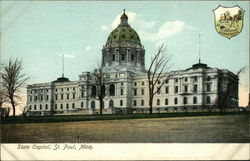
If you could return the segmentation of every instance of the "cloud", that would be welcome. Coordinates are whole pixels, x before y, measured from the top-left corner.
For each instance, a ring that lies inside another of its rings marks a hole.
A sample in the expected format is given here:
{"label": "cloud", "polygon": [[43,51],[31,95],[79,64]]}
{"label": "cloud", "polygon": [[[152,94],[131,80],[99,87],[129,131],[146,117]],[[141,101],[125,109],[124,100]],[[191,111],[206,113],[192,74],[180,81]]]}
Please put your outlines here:
{"label": "cloud", "polygon": [[185,25],[185,23],[181,21],[166,21],[161,25],[156,33],[152,33],[143,31],[140,32],[141,38],[144,40],[156,41],[163,40],[176,34],[180,32],[184,29]]}
{"label": "cloud", "polygon": [[[156,22],[155,21],[151,21],[145,20],[143,16],[142,15],[138,15],[137,13],[129,11],[126,11],[126,13],[128,17],[128,23],[132,26],[137,26],[135,27],[139,30],[147,29],[155,26]],[[107,31],[109,32],[116,28],[120,23],[120,18],[123,13],[122,11],[121,13],[116,16],[113,20],[110,26],[108,25],[102,25],[101,28],[103,31]]]}
{"label": "cloud", "polygon": [[65,53],[67,52],[61,54],[58,56],[62,57],[64,54],[64,58],[75,58],[76,56],[76,54],[74,53]]}
{"label": "cloud", "polygon": [[86,46],[85,49],[87,52],[91,50],[91,47],[90,46]]}

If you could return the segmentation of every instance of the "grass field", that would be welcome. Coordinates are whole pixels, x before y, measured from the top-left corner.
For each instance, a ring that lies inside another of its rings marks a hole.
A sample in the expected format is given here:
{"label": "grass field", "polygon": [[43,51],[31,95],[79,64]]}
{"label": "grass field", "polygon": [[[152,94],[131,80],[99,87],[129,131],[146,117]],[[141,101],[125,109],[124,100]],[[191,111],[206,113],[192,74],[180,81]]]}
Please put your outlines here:
{"label": "grass field", "polygon": [[90,143],[154,143],[171,143],[175,142],[182,143],[240,143],[249,142],[249,114],[242,114],[240,115],[207,116],[164,118],[135,119],[123,120],[88,121],[68,122],[49,123],[21,124],[2,124],[1,129],[1,142],[4,143],[73,143],[81,142]]}

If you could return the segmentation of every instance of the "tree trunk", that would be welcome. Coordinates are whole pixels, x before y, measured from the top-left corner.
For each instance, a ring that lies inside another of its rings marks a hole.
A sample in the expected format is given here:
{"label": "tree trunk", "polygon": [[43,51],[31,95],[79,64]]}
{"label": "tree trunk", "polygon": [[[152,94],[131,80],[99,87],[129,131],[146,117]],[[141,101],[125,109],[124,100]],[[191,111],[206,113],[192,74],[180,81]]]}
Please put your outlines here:
{"label": "tree trunk", "polygon": [[150,110],[150,114],[154,113],[153,112],[152,105],[153,107],[153,99],[151,97],[149,101]]}
{"label": "tree trunk", "polygon": [[13,110],[13,117],[15,117],[15,111],[16,113],[15,109],[15,106],[14,101],[15,100],[11,99],[11,103]]}
{"label": "tree trunk", "polygon": [[103,99],[99,99],[100,101],[100,115],[102,115],[103,103]]}

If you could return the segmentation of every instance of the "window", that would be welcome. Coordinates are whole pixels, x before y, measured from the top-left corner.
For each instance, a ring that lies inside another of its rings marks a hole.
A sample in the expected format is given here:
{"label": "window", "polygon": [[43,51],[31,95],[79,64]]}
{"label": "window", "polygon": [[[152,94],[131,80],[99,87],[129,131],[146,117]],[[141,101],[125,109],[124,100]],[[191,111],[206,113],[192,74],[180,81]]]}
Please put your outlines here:
{"label": "window", "polygon": [[32,96],[28,97],[30,98],[30,103],[32,100]]}
{"label": "window", "polygon": [[49,96],[47,94],[46,96],[46,100],[49,100]]}
{"label": "window", "polygon": [[82,90],[81,95],[83,98],[84,96],[84,92]]}
{"label": "window", "polygon": [[197,82],[197,76],[195,76],[194,79],[195,82]]}
{"label": "window", "polygon": [[124,93],[124,89],[120,89],[120,95],[123,95]]}
{"label": "window", "polygon": [[178,86],[175,86],[175,93],[178,93]]}
{"label": "window", "polygon": [[134,89],[134,95],[137,95],[137,89]]}
{"label": "window", "polygon": [[34,110],[36,110],[36,105],[34,105]]}
{"label": "window", "polygon": [[188,86],[186,84],[184,87],[184,92],[188,92]]}
{"label": "window", "polygon": [[165,82],[167,85],[169,82],[168,78]]}
{"label": "window", "polygon": [[63,88],[61,88],[62,93],[63,92]]}
{"label": "window", "polygon": [[144,85],[144,82],[142,82],[142,85]]}
{"label": "window", "polygon": [[137,86],[137,82],[134,82],[134,86]]}
{"label": "window", "polygon": [[55,98],[55,100],[58,100],[58,97],[56,93]]}
{"label": "window", "polygon": [[161,88],[159,86],[157,89],[157,94],[159,95],[161,92]]}
{"label": "window", "polygon": [[40,103],[40,110],[42,110],[42,105]]}
{"label": "window", "polygon": [[196,92],[197,92],[197,85],[195,83],[193,91]]}
{"label": "window", "polygon": [[184,78],[184,81],[187,82],[188,80],[188,78]]}
{"label": "window", "polygon": [[134,106],[137,106],[137,102],[138,101],[134,100]]}
{"label": "window", "polygon": [[175,82],[178,82],[178,78],[175,78]]}
{"label": "window", "polygon": [[75,93],[73,93],[73,99],[75,99]]}
{"label": "window", "polygon": [[144,95],[144,89],[142,87],[141,91],[141,95]]}
{"label": "window", "polygon": [[156,83],[161,84],[161,81],[160,80]]}
{"label": "window", "polygon": [[55,109],[57,109],[57,104],[55,104]]}
{"label": "window", "polygon": [[157,105],[160,105],[160,99],[157,99]]}
{"label": "window", "polygon": [[168,94],[169,92],[169,87],[165,87],[165,94]]}
{"label": "window", "polygon": [[83,108],[84,104],[85,103],[81,102],[81,108]]}
{"label": "window", "polygon": [[57,92],[58,90],[56,87],[55,91]]}
{"label": "window", "polygon": [[113,100],[110,100],[109,103],[109,107],[111,107],[112,109],[113,105]]}
{"label": "window", "polygon": [[75,91],[75,87],[73,87],[73,91]]}
{"label": "window", "polygon": [[112,57],[112,61],[115,61],[115,54],[113,54]]}
{"label": "window", "polygon": [[68,102],[66,105],[66,109],[70,108],[69,107]]}
{"label": "window", "polygon": [[131,57],[131,61],[134,61],[134,55],[132,53]]}
{"label": "window", "polygon": [[92,101],[91,104],[91,109],[95,109],[95,101]]}
{"label": "window", "polygon": [[75,107],[75,104],[73,102],[72,104],[72,109],[76,108]]}
{"label": "window", "polygon": [[69,99],[69,94],[67,94],[67,99]]}
{"label": "window", "polygon": [[91,96],[94,97],[96,96],[96,86],[94,84],[91,89]]}
{"label": "window", "polygon": [[48,109],[48,105],[46,103],[45,108],[46,109]]}
{"label": "window", "polygon": [[35,96],[35,101],[37,101],[37,96]]}
{"label": "window", "polygon": [[197,104],[197,97],[193,97],[193,104]]}
{"label": "window", "polygon": [[207,81],[210,81],[211,79],[211,77],[209,75],[207,78]]}
{"label": "window", "polygon": [[207,103],[210,104],[211,103],[210,96],[207,96]]}
{"label": "window", "polygon": [[186,104],[187,104],[187,97],[184,97],[183,99],[183,103]]}
{"label": "window", "polygon": [[122,54],[121,56],[121,60],[124,61],[125,59],[125,54]]}
{"label": "window", "polygon": [[207,84],[207,92],[210,92],[211,90],[211,85],[209,84]]}
{"label": "window", "polygon": [[109,90],[109,94],[110,96],[114,96],[115,94],[115,88],[114,84],[111,84]]}
{"label": "window", "polygon": [[121,86],[125,85],[123,84],[125,83],[121,82]]}
{"label": "window", "polygon": [[178,98],[175,98],[174,100],[174,104],[178,104]]}
{"label": "window", "polygon": [[62,105],[61,103],[60,108],[63,109],[63,104]]}
{"label": "window", "polygon": [[32,106],[30,104],[29,109],[30,110],[32,110]]}
{"label": "window", "polygon": [[67,91],[69,91],[69,88],[67,88]]}
{"label": "window", "polygon": [[144,100],[141,100],[141,106],[144,106]]}
{"label": "window", "polygon": [[63,100],[63,94],[61,94],[61,100]]}
{"label": "window", "polygon": [[123,100],[120,100],[120,106],[123,106]]}
{"label": "window", "polygon": [[165,105],[168,105],[168,99],[166,97],[165,101]]}

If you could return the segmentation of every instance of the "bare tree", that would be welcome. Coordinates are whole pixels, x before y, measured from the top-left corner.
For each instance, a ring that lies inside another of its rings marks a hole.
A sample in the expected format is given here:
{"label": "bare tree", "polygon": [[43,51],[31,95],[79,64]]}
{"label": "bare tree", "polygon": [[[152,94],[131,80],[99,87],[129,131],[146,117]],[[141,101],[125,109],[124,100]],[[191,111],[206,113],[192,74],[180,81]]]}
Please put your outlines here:
{"label": "bare tree", "polygon": [[1,69],[2,87],[6,90],[6,94],[7,98],[11,105],[13,110],[13,115],[15,118],[16,110],[16,106],[18,102],[17,101],[21,99],[19,95],[20,89],[29,78],[22,72],[23,68],[22,61],[17,59],[14,59],[14,60],[10,58],[8,62],[9,63],[3,64],[3,66]]}
{"label": "bare tree", "polygon": [[92,97],[99,100],[100,110],[100,115],[104,114],[103,113],[104,103],[104,100],[103,102],[105,95],[106,97],[107,92],[105,84],[106,80],[105,77],[106,79],[105,75],[106,75],[103,71],[102,65],[101,67],[100,65],[95,69],[94,70],[92,74],[96,88],[96,93],[94,96],[92,93]]}
{"label": "bare tree", "polygon": [[169,65],[170,57],[167,53],[163,43],[159,48],[156,54],[151,58],[151,62],[148,71],[147,69],[148,86],[149,94],[149,98],[150,114],[154,113],[153,112],[153,101],[155,94],[157,94],[162,87],[174,74],[174,72],[172,73],[168,73],[167,75],[168,68],[169,70]]}

